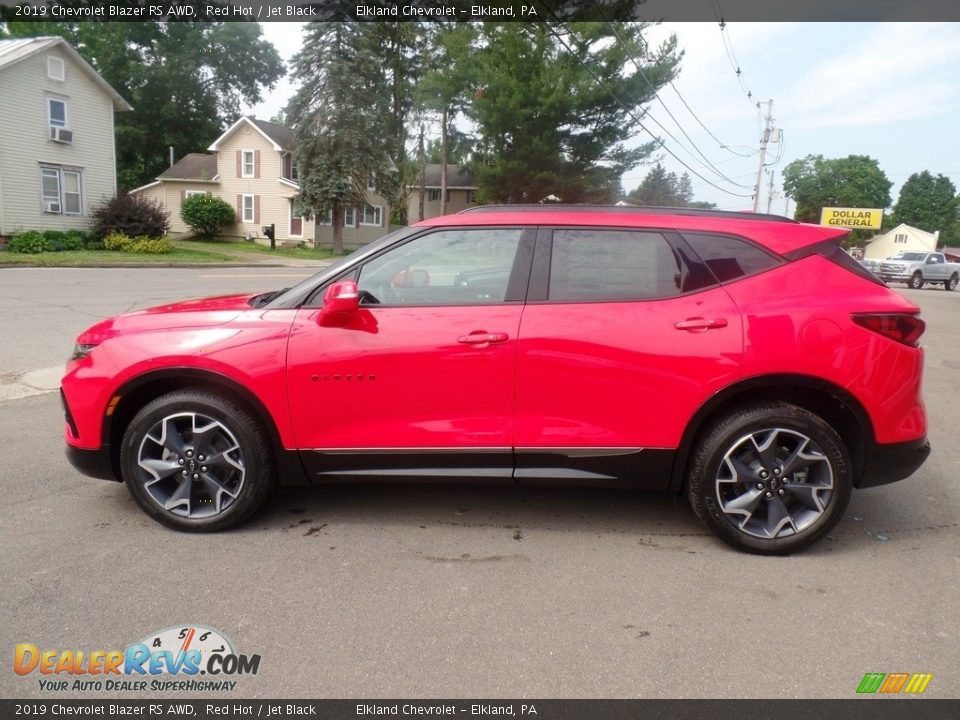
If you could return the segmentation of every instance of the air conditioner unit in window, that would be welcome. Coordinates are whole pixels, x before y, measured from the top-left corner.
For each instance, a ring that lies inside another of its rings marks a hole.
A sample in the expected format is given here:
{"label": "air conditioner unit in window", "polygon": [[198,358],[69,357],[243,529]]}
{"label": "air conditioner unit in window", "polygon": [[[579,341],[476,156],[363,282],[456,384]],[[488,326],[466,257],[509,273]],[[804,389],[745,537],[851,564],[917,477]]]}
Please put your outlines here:
{"label": "air conditioner unit in window", "polygon": [[44,203],[45,212],[54,213],[61,213],[61,206],[59,201],[46,200]]}
{"label": "air conditioner unit in window", "polygon": [[72,131],[65,128],[57,127],[50,127],[50,138],[54,141],[64,143],[72,143],[73,139],[73,135]]}

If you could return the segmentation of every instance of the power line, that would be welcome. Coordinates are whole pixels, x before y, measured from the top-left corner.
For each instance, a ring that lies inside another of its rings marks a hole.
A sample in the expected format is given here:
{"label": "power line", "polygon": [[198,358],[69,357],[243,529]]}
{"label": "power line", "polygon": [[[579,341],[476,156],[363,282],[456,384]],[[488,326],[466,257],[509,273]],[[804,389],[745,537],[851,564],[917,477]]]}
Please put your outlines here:
{"label": "power line", "polygon": [[[689,135],[660,96],[656,88],[647,76],[640,63],[630,50],[629,45],[622,36],[614,23],[608,18],[599,4],[593,0],[594,5],[606,22],[607,26],[620,42],[624,50],[639,74],[652,92],[654,96],[677,126],[682,134],[711,170],[719,177],[734,185],[747,189],[749,186],[738,183],[719,170]],[[679,141],[667,131],[663,125],[648,113],[648,116],[680,145]],[[569,26],[567,30],[571,32]]]}
{"label": "power line", "polygon": [[723,142],[712,133],[688,104],[671,79],[668,83],[675,92],[685,107],[699,124],[721,148],[729,152],[742,158],[746,158],[755,156],[759,150],[753,150],[748,153],[741,153],[736,151],[729,145]]}
{"label": "power line", "polygon": [[[697,177],[721,192],[736,197],[753,197],[750,195],[733,192],[718,185],[706,178],[695,170],[672,151],[663,140],[655,136],[634,113],[629,106],[622,101],[610,88],[605,81],[596,74],[588,64],[583,65],[588,72],[611,96],[640,127],[665,151]],[[554,29],[551,23],[546,23],[545,26],[548,30],[572,56],[576,56],[573,50],[566,42]],[[572,33],[548,7],[548,12],[553,16],[554,20],[566,30],[573,37]]]}
{"label": "power line", "polygon": [[715,16],[719,24],[723,43],[726,54],[735,73],[738,83],[748,100],[752,104],[754,103],[752,91],[747,87],[742,76],[742,71],[733,46],[732,40],[726,30],[727,24],[723,16],[722,9],[718,0],[711,0]]}

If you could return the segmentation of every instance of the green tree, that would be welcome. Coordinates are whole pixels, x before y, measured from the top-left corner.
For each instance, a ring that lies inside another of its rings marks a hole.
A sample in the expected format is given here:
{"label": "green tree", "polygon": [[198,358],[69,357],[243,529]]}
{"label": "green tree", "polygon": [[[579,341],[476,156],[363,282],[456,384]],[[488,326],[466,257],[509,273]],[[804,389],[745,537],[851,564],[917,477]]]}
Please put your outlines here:
{"label": "green tree", "polygon": [[661,164],[657,163],[648,173],[637,187],[627,195],[627,201],[634,204],[649,206],[667,206],[680,207],[689,206],[693,199],[693,192],[689,176],[685,172],[679,177],[673,172],[667,172]]}
{"label": "green tree", "polygon": [[263,38],[258,23],[230,22],[135,22],[9,22],[7,32],[13,36],[58,35],[66,39],[135,109],[115,114],[118,185],[126,190],[149,182],[167,167],[171,145],[178,156],[205,150],[224,128],[239,117],[242,103],[259,103],[264,89],[272,87],[285,71],[276,49]]}
{"label": "green tree", "polygon": [[[674,36],[659,48],[648,48],[642,36],[645,25],[634,23],[575,23],[565,27],[538,23],[484,23],[471,55],[477,74],[474,92],[467,113],[479,129],[479,143],[473,166],[481,201],[509,203],[536,202],[551,194],[566,202],[610,202],[621,196],[620,177],[653,151],[653,142],[629,149],[625,143],[637,135],[643,105],[652,99],[656,90],[676,75],[679,57]],[[630,59],[643,58],[639,69]]]}
{"label": "green tree", "polygon": [[407,150],[409,120],[416,106],[416,89],[425,64],[431,61],[424,51],[427,36],[426,25],[412,22],[365,22],[358,25],[364,52],[378,58],[381,75],[379,81],[388,97],[388,113],[384,120],[386,151],[394,166],[392,172],[380,176],[377,189],[391,203],[391,219],[398,224],[407,224],[407,210],[408,186],[413,184],[412,165],[409,161]]}
{"label": "green tree", "polygon": [[294,58],[294,77],[300,86],[286,111],[295,128],[297,139],[296,155],[300,190],[297,203],[302,210],[321,216],[331,213],[334,254],[343,254],[342,232],[345,208],[362,206],[366,199],[366,190],[371,180],[379,187],[395,168],[388,157],[391,149],[389,95],[385,90],[385,79],[380,60],[368,44],[358,22],[312,23],[306,34],[303,50]]}
{"label": "green tree", "polygon": [[822,207],[887,208],[891,203],[890,191],[892,183],[880,168],[877,161],[867,156],[852,155],[845,158],[825,159],[822,155],[810,156],[793,161],[784,168],[783,175],[784,192],[796,202],[795,219],[805,222],[819,223]]}
{"label": "green tree", "polygon": [[440,125],[440,139],[436,146],[428,147],[425,155],[441,165],[440,215],[445,214],[447,193],[447,165],[457,161],[456,156],[459,146],[464,144],[465,136],[454,129],[452,122],[457,114],[464,111],[470,99],[470,92],[475,82],[474,65],[470,60],[477,37],[477,28],[469,24],[452,24],[440,23],[432,26],[424,50],[431,60],[418,86],[416,97],[421,110],[438,117]]}
{"label": "green tree", "polygon": [[198,238],[208,240],[212,239],[224,228],[236,222],[236,210],[230,204],[218,197],[202,194],[192,196],[184,200],[180,213],[181,218],[196,234]]}
{"label": "green tree", "polygon": [[935,178],[927,171],[911,175],[901,188],[898,200],[893,209],[893,224],[905,223],[929,232],[940,231],[940,240],[949,245],[960,239],[960,199],[957,195],[956,188],[949,178],[938,174]]}

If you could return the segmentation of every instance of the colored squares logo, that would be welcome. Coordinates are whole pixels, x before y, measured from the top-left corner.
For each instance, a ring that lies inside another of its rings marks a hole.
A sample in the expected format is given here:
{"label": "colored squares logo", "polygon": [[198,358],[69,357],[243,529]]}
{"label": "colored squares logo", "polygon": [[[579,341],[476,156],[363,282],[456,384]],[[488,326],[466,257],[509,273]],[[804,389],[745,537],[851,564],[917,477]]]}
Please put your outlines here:
{"label": "colored squares logo", "polygon": [[913,694],[919,694],[923,693],[933,677],[933,673],[866,673],[855,691],[860,694],[896,694],[900,693]]}

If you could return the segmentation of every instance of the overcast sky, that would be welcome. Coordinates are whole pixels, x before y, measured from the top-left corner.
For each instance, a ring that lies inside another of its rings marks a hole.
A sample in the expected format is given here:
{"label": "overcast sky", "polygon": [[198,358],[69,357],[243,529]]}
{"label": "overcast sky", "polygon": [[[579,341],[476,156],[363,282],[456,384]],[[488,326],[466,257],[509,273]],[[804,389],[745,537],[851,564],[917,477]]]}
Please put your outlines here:
{"label": "overcast sky", "polygon": [[[783,134],[783,144],[770,146],[768,159],[775,174],[775,190],[779,190],[781,169],[792,160],[814,153],[836,158],[858,153],[876,158],[893,183],[892,202],[909,174],[924,170],[949,176],[960,187],[960,24],[880,23],[729,23],[722,32],[717,23],[668,23],[652,29],[648,36],[654,43],[674,32],[684,53],[675,90],[667,85],[648,108],[650,119],[643,123],[663,140],[668,148],[705,179],[701,179],[662,149],[657,154],[671,171],[690,173],[696,199],[714,202],[723,209],[749,208],[758,166],[757,150],[761,125],[756,103],[773,99],[773,118]],[[302,45],[302,25],[291,23],[263,23],[265,35],[288,61]],[[282,108],[294,91],[287,78],[261,103],[248,111],[266,120]],[[640,166],[622,179],[628,191],[640,183],[648,168]],[[722,148],[683,104],[680,95],[707,129],[729,149]],[[771,209],[783,213],[784,199],[778,194]],[[766,210],[766,174],[760,210]],[[716,168],[709,169],[693,144]],[[641,132],[636,142],[651,139]],[[733,64],[742,70],[739,81]],[[748,100],[744,87],[754,95]]]}

